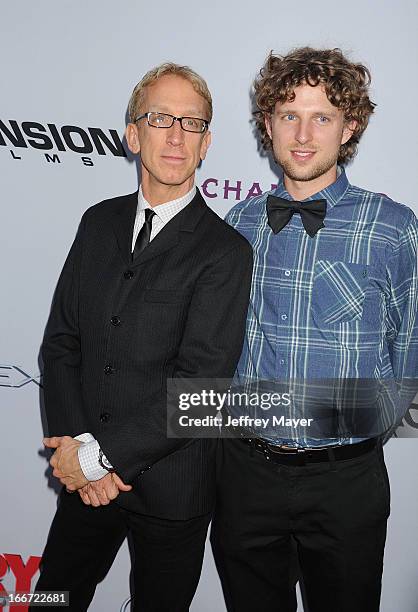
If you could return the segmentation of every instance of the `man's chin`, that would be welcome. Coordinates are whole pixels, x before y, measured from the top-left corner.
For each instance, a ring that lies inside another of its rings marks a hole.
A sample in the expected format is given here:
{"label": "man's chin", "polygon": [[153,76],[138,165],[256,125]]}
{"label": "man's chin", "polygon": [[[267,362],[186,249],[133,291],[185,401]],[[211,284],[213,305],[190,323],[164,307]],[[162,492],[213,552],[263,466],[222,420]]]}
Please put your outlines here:
{"label": "man's chin", "polygon": [[187,183],[190,179],[194,177],[194,173],[190,175],[189,173],[185,174],[185,173],[180,174],[174,173],[176,174],[165,175],[158,177],[161,183],[167,186],[179,187]]}
{"label": "man's chin", "polygon": [[337,160],[332,159],[320,164],[316,164],[311,166],[301,167],[293,163],[278,161],[285,175],[291,180],[303,182],[308,182],[319,178],[331,170],[335,165]]}
{"label": "man's chin", "polygon": [[323,174],[323,168],[313,167],[299,168],[294,166],[293,164],[284,163],[280,164],[286,176],[292,180],[297,181],[305,182],[313,180],[317,178]]}

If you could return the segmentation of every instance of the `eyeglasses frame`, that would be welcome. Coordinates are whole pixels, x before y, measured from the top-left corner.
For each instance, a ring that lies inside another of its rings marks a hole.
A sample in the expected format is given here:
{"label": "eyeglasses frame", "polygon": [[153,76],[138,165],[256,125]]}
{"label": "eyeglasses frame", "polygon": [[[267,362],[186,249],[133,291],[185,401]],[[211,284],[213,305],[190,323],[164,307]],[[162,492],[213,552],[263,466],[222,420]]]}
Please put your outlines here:
{"label": "eyeglasses frame", "polygon": [[[201,118],[195,117],[191,117],[187,116],[179,117],[174,116],[168,113],[160,113],[156,111],[149,111],[137,117],[134,122],[135,123],[144,118],[147,118],[147,122],[149,126],[158,129],[168,129],[172,127],[175,121],[179,121],[181,129],[187,132],[195,133],[199,133],[201,134],[207,131],[209,127],[209,121]],[[152,125],[149,121],[149,114],[158,114],[167,116],[172,118],[172,123],[168,126],[158,126]],[[203,130],[197,132],[193,130],[189,130],[184,128],[182,124],[182,119],[197,119],[204,122]]]}

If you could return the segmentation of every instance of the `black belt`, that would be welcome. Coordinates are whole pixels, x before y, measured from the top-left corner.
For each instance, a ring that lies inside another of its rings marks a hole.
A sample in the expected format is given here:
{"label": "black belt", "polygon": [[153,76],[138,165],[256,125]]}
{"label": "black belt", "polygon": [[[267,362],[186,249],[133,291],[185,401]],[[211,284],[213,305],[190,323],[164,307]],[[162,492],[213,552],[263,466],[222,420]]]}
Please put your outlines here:
{"label": "black belt", "polygon": [[376,437],[357,443],[342,445],[317,448],[312,447],[306,448],[293,448],[274,445],[263,439],[240,437],[239,439],[257,452],[263,454],[266,460],[285,465],[304,465],[308,463],[313,463],[338,461],[355,458],[364,454],[370,451],[377,446],[380,438]]}

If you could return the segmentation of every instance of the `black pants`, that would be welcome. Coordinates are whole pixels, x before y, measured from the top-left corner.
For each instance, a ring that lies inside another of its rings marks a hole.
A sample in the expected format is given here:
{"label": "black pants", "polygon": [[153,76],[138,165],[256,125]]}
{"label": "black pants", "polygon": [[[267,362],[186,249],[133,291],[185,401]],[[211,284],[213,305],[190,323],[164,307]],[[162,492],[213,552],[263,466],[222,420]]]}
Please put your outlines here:
{"label": "black pants", "polygon": [[390,509],[389,484],[381,446],[357,458],[329,463],[308,464],[304,466],[285,466],[272,463],[239,440],[223,440],[217,503],[211,536],[213,549],[229,612],[251,612],[258,610],[273,612],[295,612],[296,606],[295,584],[298,578],[295,572],[295,552],[303,579],[309,612],[377,612],[379,608],[386,527]]}
{"label": "black pants", "polygon": [[48,608],[48,610],[68,610],[72,612],[82,612],[88,609],[98,583],[106,576],[125,537],[131,532],[134,556],[132,570],[134,590],[132,611],[139,612],[184,612],[188,611],[200,577],[206,537],[210,514],[183,521],[162,519],[138,514],[124,510],[114,503],[96,508],[84,505],[77,493],[69,494],[64,491],[60,495],[59,505],[52,524],[42,561],[40,578],[36,586],[36,591],[70,591],[70,608]]}

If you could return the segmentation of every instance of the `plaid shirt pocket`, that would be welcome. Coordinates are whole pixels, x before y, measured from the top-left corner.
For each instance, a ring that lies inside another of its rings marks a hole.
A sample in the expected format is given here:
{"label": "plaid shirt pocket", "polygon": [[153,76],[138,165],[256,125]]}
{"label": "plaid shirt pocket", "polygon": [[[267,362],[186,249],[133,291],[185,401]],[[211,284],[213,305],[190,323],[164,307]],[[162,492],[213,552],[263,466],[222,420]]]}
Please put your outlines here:
{"label": "plaid shirt pocket", "polygon": [[312,299],[312,307],[314,318],[324,323],[331,324],[360,320],[363,313],[363,304],[367,286],[369,282],[369,270],[367,265],[338,261],[318,260],[315,265],[313,276]]}

